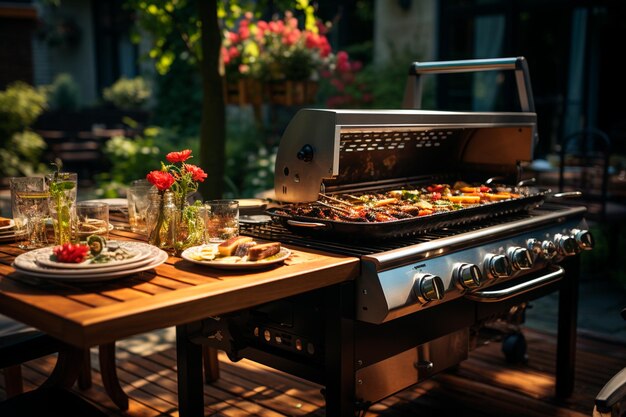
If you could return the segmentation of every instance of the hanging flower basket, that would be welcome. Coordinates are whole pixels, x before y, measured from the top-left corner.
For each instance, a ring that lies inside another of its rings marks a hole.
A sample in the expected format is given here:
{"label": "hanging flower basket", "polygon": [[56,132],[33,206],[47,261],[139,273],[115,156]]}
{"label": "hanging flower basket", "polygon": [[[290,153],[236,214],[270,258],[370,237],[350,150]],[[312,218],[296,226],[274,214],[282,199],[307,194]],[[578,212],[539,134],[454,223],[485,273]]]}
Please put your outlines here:
{"label": "hanging flower basket", "polygon": [[225,104],[229,104],[241,106],[250,105],[260,105],[263,101],[263,86],[259,80],[251,79],[240,79],[236,81],[225,81],[223,85],[224,87],[224,92]]}
{"label": "hanging flower basket", "polygon": [[283,81],[273,81],[268,84],[268,92],[269,102],[273,104],[288,106],[296,106],[314,103],[319,86],[316,81],[298,81],[287,80]]}

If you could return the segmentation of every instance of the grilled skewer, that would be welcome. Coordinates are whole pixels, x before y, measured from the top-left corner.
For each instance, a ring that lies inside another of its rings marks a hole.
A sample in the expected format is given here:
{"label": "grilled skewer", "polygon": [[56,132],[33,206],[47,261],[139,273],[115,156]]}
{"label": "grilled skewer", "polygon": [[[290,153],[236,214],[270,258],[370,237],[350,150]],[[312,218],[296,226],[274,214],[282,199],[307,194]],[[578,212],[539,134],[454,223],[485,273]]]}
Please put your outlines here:
{"label": "grilled skewer", "polygon": [[330,196],[322,193],[319,193],[319,196],[323,198],[325,198],[336,203],[343,204],[349,207],[353,207],[353,204]]}
{"label": "grilled skewer", "polygon": [[337,211],[344,214],[349,215],[351,214],[351,211],[341,208],[337,207],[319,200],[314,203],[316,203],[324,206]]}

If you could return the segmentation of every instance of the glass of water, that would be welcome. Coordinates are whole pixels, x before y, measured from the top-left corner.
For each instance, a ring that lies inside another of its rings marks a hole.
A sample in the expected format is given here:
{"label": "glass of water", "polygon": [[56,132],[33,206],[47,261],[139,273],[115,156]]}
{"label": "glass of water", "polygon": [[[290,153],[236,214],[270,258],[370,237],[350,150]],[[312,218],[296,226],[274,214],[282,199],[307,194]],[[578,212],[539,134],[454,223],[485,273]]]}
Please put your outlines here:
{"label": "glass of water", "polygon": [[32,249],[42,247],[47,245],[46,227],[46,221],[49,216],[49,194],[46,182],[43,177],[15,177],[10,179],[10,183],[12,210],[12,214],[15,224],[16,232],[15,230],[16,241],[19,247],[23,249]]}
{"label": "glass of water", "polygon": [[209,242],[221,242],[227,240],[232,237],[238,236],[239,232],[239,202],[236,200],[212,200],[205,203],[207,209],[206,228],[207,237]]}

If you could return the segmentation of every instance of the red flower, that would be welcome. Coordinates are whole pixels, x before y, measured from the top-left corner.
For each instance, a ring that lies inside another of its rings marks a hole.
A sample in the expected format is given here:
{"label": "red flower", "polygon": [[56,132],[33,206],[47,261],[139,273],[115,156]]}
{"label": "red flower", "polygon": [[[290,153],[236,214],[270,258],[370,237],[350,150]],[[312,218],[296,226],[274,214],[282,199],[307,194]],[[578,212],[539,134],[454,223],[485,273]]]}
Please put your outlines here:
{"label": "red flower", "polygon": [[175,183],[175,179],[169,172],[159,171],[151,171],[146,177],[149,182],[156,186],[159,191],[163,191],[168,189]]}
{"label": "red flower", "polygon": [[79,263],[84,261],[90,249],[88,245],[66,243],[59,246],[55,246],[53,249],[53,256],[57,262],[68,263]]}
{"label": "red flower", "polygon": [[203,182],[206,177],[207,179],[207,175],[203,170],[203,169],[195,165],[189,164],[185,164],[185,172],[191,173],[193,181]]}
{"label": "red flower", "polygon": [[186,161],[191,156],[191,152],[193,152],[189,149],[188,149],[178,152],[171,152],[166,155],[166,159],[171,163],[182,162]]}

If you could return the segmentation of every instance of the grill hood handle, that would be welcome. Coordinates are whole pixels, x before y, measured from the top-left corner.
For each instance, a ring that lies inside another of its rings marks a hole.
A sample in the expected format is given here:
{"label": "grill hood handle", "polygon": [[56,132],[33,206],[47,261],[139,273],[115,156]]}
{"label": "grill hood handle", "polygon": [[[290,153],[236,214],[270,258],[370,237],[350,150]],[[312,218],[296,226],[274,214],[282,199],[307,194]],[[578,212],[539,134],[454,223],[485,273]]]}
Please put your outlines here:
{"label": "grill hood handle", "polygon": [[415,62],[411,64],[403,102],[403,107],[409,109],[421,109],[423,92],[421,75],[426,74],[438,74],[472,72],[476,72],[500,70],[514,70],[519,99],[522,112],[535,112],[535,108],[530,78],[527,61],[524,57],[505,58],[483,59],[446,61],[424,62]]}

